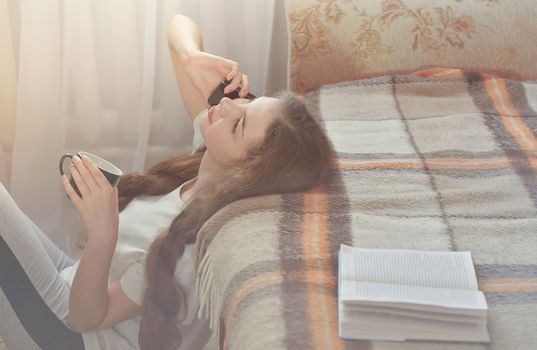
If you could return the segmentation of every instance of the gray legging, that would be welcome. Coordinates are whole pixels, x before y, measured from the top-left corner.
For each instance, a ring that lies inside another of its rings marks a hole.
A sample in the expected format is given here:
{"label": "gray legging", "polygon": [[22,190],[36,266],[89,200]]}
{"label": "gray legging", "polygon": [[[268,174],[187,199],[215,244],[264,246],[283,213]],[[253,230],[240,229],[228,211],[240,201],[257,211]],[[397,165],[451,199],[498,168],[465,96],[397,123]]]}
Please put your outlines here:
{"label": "gray legging", "polygon": [[73,264],[73,260],[61,251],[18,207],[4,186],[0,182],[0,335],[4,340],[9,350],[58,349],[84,350],[84,346],[81,335],[66,326],[69,301],[69,288],[59,275],[59,271]]}

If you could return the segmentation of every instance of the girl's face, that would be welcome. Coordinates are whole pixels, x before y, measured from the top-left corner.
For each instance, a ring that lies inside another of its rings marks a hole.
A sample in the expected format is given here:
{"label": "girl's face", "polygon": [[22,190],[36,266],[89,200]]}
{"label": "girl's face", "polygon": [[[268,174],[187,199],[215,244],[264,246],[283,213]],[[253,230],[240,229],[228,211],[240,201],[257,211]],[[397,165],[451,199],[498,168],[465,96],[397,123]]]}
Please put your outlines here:
{"label": "girl's face", "polygon": [[210,108],[207,114],[204,115],[200,121],[200,128],[210,157],[216,162],[221,165],[227,165],[231,162],[245,157],[250,146],[264,137],[267,129],[270,124],[277,116],[278,99],[267,97],[259,97],[252,101],[244,98],[240,98],[232,100],[226,97],[221,100],[219,104]]}

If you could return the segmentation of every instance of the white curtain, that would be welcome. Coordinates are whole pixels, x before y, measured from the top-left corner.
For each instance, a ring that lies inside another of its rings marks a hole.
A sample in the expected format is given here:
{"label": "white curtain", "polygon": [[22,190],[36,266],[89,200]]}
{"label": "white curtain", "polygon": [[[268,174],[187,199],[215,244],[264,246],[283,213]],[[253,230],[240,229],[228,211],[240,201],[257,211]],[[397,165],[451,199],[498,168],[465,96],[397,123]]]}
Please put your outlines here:
{"label": "white curtain", "polygon": [[259,95],[285,88],[287,68],[285,20],[282,0],[113,0],[0,0],[0,180],[12,195],[19,206],[59,246],[72,256],[76,255],[76,232],[81,230],[78,214],[66,196],[61,183],[58,164],[63,152],[75,153],[82,150],[97,154],[117,165],[126,173],[143,170],[152,164],[176,154],[189,152],[192,138],[192,127],[182,103],[169,56],[166,38],[167,25],[176,13],[188,15],[198,23],[203,34],[205,50],[238,61],[243,72],[249,75],[252,93]]}

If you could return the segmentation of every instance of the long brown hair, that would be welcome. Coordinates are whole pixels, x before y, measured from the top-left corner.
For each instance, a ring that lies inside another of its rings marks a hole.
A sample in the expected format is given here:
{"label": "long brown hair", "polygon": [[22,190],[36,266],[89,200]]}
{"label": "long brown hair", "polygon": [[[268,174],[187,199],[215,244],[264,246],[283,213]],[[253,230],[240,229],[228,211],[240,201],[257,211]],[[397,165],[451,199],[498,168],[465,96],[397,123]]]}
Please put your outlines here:
{"label": "long brown hair", "polygon": [[[156,238],[149,250],[146,260],[146,275],[147,287],[144,295],[139,336],[139,345],[142,350],[175,349],[181,345],[181,335],[177,324],[187,316],[185,289],[175,277],[175,270],[178,259],[183,255],[186,244],[195,243],[198,232],[202,226],[210,217],[227,204],[243,198],[278,193],[300,192],[322,183],[334,167],[334,151],[321,126],[315,121],[302,102],[289,92],[279,93],[279,115],[268,127],[264,139],[250,148],[246,158],[232,164],[216,178],[199,190],[188,200],[183,209],[173,220],[167,233]],[[155,164],[144,173],[134,173],[124,176],[118,184],[120,212],[135,197],[142,194],[157,195],[171,192],[181,184],[197,175],[205,147],[192,155],[180,156]]]}

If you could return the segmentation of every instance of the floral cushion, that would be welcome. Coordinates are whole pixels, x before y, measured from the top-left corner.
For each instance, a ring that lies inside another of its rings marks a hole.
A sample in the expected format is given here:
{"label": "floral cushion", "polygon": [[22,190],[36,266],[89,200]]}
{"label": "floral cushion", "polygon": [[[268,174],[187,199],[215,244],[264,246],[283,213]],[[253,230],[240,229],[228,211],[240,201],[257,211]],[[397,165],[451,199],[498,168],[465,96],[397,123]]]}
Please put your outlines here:
{"label": "floral cushion", "polygon": [[292,90],[301,93],[323,84],[365,78],[387,74],[407,73],[428,66],[441,66],[473,69],[498,73],[512,79],[537,79],[537,63],[535,49],[537,42],[537,7],[534,0],[509,1],[505,0],[389,0],[380,1],[358,0],[286,0],[290,48],[289,69],[289,86]]}

